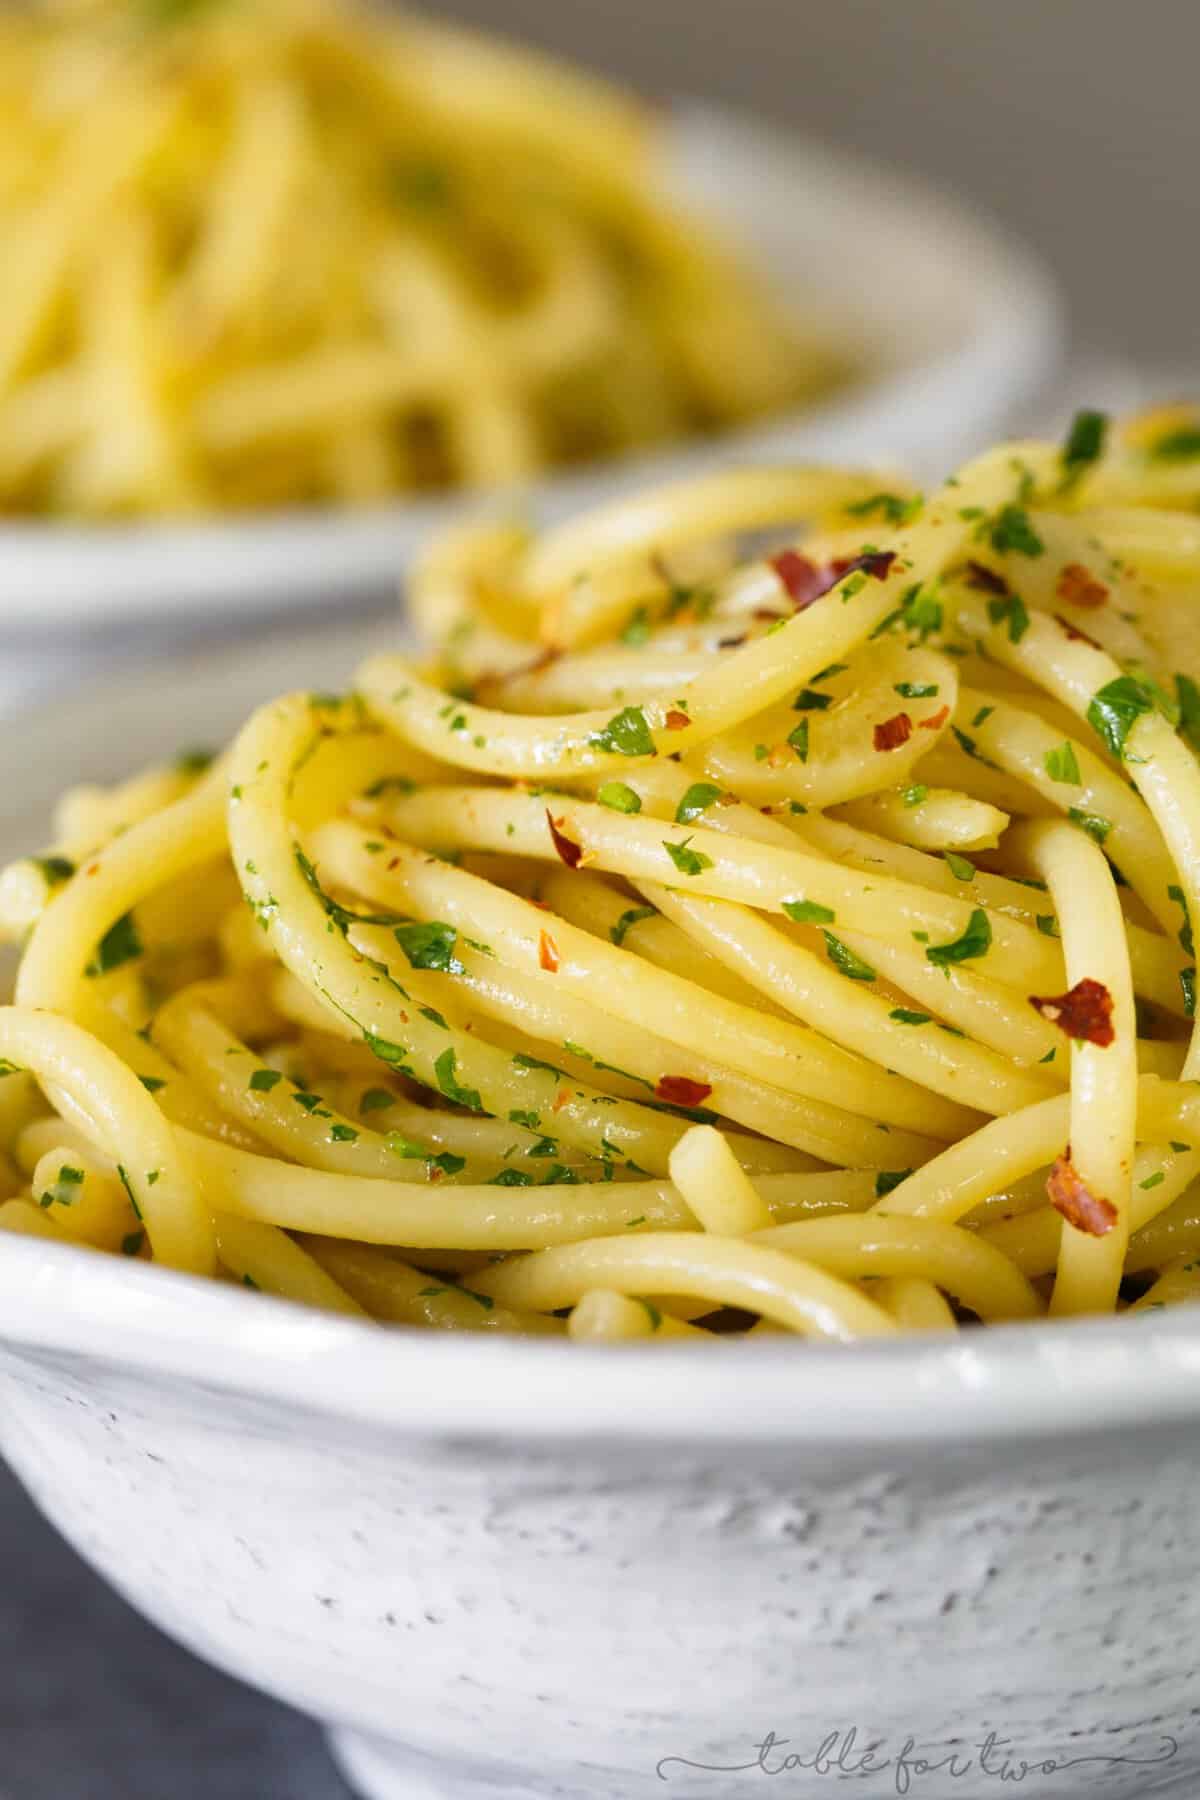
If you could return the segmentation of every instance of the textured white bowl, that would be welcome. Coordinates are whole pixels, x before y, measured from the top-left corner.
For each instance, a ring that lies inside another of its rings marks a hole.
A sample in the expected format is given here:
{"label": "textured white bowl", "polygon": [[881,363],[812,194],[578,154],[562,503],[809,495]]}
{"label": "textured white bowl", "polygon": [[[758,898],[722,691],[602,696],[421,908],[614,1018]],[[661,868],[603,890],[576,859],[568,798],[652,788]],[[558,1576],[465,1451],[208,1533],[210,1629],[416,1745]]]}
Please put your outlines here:
{"label": "textured white bowl", "polygon": [[[1040,267],[1002,233],[920,182],[712,109],[687,106],[669,116],[665,137],[669,176],[684,196],[717,219],[725,218],[782,292],[796,291],[850,348],[860,348],[873,373],[858,386],[822,405],[727,436],[601,464],[538,483],[527,496],[543,516],[555,517],[643,482],[679,476],[720,459],[901,457],[935,476],[990,439],[1038,389],[1058,353],[1060,317],[1054,288]],[[227,521],[103,526],[0,520],[0,625],[34,635],[72,623],[83,627],[216,621],[388,593],[407,556],[469,499],[460,494],[361,512],[295,511]]]}
{"label": "textured white bowl", "polygon": [[[1054,1760],[1020,1785],[1029,1796],[1123,1800],[1200,1790],[1200,1585],[1200,1311],[1155,1312],[1133,1320],[999,1329],[846,1350],[779,1341],[610,1349],[376,1330],[127,1263],[17,1238],[0,1243],[0,1448],[68,1539],[150,1618],[216,1664],[328,1721],[347,1771],[371,1800],[731,1800],[827,1793],[877,1739],[876,1766],[852,1791],[870,1799],[979,1800],[1002,1786],[997,1769]],[[23,775],[0,795],[0,857],[39,841],[50,795],[84,768],[103,779],[183,743],[222,736],[262,693],[341,678],[365,645],[316,634],[234,659],[195,661],[144,685],[130,679],[19,722]],[[787,1778],[771,1787],[756,1750],[771,1732],[785,1740],[764,1759]]]}

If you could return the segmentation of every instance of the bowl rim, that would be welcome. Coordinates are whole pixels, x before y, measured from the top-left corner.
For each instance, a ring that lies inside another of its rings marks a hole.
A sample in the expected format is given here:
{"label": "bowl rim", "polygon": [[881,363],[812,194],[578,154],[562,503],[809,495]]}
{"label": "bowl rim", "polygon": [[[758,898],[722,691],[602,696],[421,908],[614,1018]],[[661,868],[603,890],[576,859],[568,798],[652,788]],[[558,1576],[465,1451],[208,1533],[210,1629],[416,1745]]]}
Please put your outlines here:
{"label": "bowl rim", "polygon": [[[418,545],[466,511],[518,506],[551,520],[642,486],[686,477],[721,463],[767,460],[928,460],[943,435],[946,465],[995,434],[1034,394],[1054,364],[1063,341],[1061,298],[1052,274],[1022,241],[965,198],[911,170],[888,166],[732,108],[681,98],[663,108],[667,179],[706,147],[752,163],[766,182],[808,183],[827,204],[863,215],[866,238],[903,218],[906,238],[935,244],[933,259],[951,268],[970,302],[963,337],[930,354],[909,354],[828,400],[705,439],[691,438],[547,475],[520,490],[466,489],[354,511],[296,508],[183,522],[85,523],[0,516],[0,623],[36,645],[66,624],[110,630],[173,621],[197,625],[301,613],[334,596],[349,600],[385,596]],[[815,309],[832,306],[834,283],[813,282]],[[763,240],[747,229],[746,242],[754,261],[770,261]],[[714,195],[706,204],[720,218]]]}
{"label": "bowl rim", "polygon": [[1183,1307],[1140,1317],[1025,1323],[838,1346],[765,1338],[752,1343],[583,1345],[563,1339],[524,1339],[493,1332],[439,1332],[378,1326],[184,1275],[36,1239],[11,1237],[0,1255],[0,1351],[50,1354],[144,1371],[147,1375],[392,1434],[461,1441],[549,1440],[852,1446],[946,1446],[1079,1436],[1193,1420],[1200,1411],[1200,1314]]}

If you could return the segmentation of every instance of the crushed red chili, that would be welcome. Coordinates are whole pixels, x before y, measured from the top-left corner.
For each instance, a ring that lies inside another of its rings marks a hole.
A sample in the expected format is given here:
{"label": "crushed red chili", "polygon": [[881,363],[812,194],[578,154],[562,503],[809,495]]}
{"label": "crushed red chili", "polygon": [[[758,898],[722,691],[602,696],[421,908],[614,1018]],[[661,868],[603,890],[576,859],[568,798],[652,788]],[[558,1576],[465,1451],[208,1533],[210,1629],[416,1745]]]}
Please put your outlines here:
{"label": "crushed red chili", "polygon": [[546,817],[553,844],[558,856],[567,867],[573,870],[578,868],[583,856],[583,848],[562,831],[563,819],[555,820],[546,808]]}
{"label": "crushed red chili", "polygon": [[967,585],[974,589],[1002,597],[1008,596],[1011,591],[1005,577],[978,561],[970,560],[967,565]]}
{"label": "crushed red chili", "polygon": [[905,712],[901,712],[886,720],[876,724],[873,731],[873,741],[875,750],[881,752],[891,751],[903,745],[912,736],[913,726],[910,716]]}
{"label": "crushed red chili", "polygon": [[1055,614],[1054,617],[1071,641],[1081,641],[1096,649],[1102,648],[1098,641],[1060,614]]}
{"label": "crushed red chili", "polygon": [[558,949],[554,941],[545,930],[540,930],[539,935],[539,964],[542,970],[549,972],[557,972],[560,965],[560,957]]}
{"label": "crushed red chili", "polygon": [[666,1075],[660,1078],[655,1088],[655,1098],[665,1103],[687,1107],[698,1107],[713,1093],[711,1084],[695,1081],[685,1077]]}
{"label": "crushed red chili", "polygon": [[1082,1180],[1071,1159],[1070,1145],[1055,1162],[1046,1184],[1047,1193],[1052,1205],[1071,1226],[1091,1236],[1102,1237],[1114,1227],[1118,1220],[1117,1210],[1108,1199],[1093,1194]]}
{"label": "crushed red chili", "polygon": [[769,563],[798,611],[811,604],[833,585],[827,572],[820,569],[811,560],[795,550],[787,549],[771,557]]}
{"label": "crushed red chili", "polygon": [[1083,565],[1078,563],[1068,563],[1061,571],[1056,586],[1057,595],[1071,605],[1087,608],[1098,608],[1106,603],[1110,590]]}
{"label": "crushed red chili", "polygon": [[1063,995],[1048,997],[1030,996],[1030,1003],[1041,1016],[1059,1027],[1069,1038],[1108,1048],[1115,1040],[1115,1030],[1112,1022],[1113,998],[1106,985],[1091,978],[1084,978]]}
{"label": "crushed red chili", "polygon": [[944,704],[936,713],[927,717],[919,722],[919,728],[933,731],[940,730],[950,717],[950,708],[948,704]]}
{"label": "crushed red chili", "polygon": [[692,722],[687,712],[673,707],[665,714],[665,723],[667,728],[671,730],[679,730],[687,728]]}

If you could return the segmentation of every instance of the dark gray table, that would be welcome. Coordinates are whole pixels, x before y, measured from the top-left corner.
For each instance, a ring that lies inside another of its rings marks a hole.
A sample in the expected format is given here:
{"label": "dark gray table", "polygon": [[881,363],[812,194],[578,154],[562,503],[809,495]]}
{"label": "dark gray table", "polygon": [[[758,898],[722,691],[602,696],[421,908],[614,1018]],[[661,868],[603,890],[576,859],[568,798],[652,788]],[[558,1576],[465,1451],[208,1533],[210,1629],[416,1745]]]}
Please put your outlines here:
{"label": "dark gray table", "polygon": [[334,1770],[315,1725],[214,1672],[144,1623],[61,1542],[0,1464],[0,1794],[7,1800],[351,1800],[350,1792]]}

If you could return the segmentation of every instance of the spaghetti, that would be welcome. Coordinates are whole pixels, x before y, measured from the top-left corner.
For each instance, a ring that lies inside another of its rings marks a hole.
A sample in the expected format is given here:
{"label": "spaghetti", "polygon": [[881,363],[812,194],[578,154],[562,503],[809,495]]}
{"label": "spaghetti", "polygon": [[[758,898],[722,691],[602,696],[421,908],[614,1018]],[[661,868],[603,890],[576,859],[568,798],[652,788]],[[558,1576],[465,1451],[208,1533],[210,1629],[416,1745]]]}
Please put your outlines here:
{"label": "spaghetti", "polygon": [[0,1011],[0,1227],[202,1274],[391,1325],[541,1333],[589,1342],[790,1331],[832,1342],[961,1324],[1153,1309],[1200,1293],[1200,1066],[1193,925],[1200,903],[1200,693],[1194,660],[1173,658],[1177,621],[1199,582],[1200,428],[1140,420],[1120,433],[1084,414],[1064,448],[1022,443],[984,454],[927,498],[850,471],[742,470],[618,503],[540,536],[496,524],[462,530],[429,552],[411,587],[424,654],[373,656],[347,697],[294,693],[261,708],[219,758],[188,757],[107,791],[78,788],[61,803],[54,845],[0,874],[0,927],[23,946],[14,1006]]}
{"label": "spaghetti", "polygon": [[652,119],[627,97],[571,69],[448,26],[356,7],[352,0],[53,0],[0,10],[0,514],[176,515],[306,504],[372,505],[401,490],[519,482],[540,470],[714,429],[804,403],[843,378],[842,360],[815,321],[774,303],[742,260],[681,210],[664,180]]}

